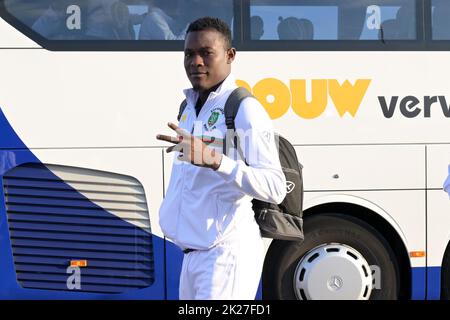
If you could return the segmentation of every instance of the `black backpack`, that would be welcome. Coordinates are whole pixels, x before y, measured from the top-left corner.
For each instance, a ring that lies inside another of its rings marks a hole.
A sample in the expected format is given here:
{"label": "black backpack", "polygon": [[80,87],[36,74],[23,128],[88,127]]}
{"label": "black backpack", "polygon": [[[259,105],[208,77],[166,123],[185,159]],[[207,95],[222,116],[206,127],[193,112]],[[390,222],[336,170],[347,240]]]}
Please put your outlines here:
{"label": "black backpack", "polygon": [[[277,143],[280,162],[287,181],[287,194],[283,201],[279,204],[270,203],[256,199],[252,200],[252,207],[255,214],[255,218],[260,228],[262,237],[284,240],[295,241],[300,241],[304,240],[302,212],[303,194],[302,166],[298,161],[295,150],[291,143],[280,135],[275,134],[275,138]],[[239,87],[232,92],[225,103],[224,112],[227,129],[227,139],[224,140],[223,149],[224,154],[228,154],[228,147],[229,137],[233,137],[232,142],[237,149],[243,160],[244,158],[243,153],[238,142],[238,137],[234,133],[236,129],[234,121],[239,109],[241,103],[245,98],[254,96],[244,88]],[[179,121],[186,106],[186,101],[183,101],[180,107],[178,118]]]}

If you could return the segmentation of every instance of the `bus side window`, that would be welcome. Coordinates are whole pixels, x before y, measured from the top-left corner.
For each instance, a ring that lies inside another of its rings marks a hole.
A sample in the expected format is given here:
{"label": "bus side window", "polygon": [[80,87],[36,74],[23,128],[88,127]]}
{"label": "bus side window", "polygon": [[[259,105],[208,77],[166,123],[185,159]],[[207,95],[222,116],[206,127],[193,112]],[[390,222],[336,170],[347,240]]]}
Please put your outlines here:
{"label": "bus side window", "polygon": [[279,19],[280,21],[277,28],[278,35],[280,40],[313,40],[314,36],[314,27],[312,23],[309,19],[304,19],[306,18],[299,19],[295,17],[290,17],[283,19],[281,16]]}
{"label": "bus side window", "polygon": [[152,0],[148,2],[148,11],[145,16],[141,25],[138,38],[140,40],[183,40],[188,26],[192,22],[197,19],[206,16],[216,17],[224,20],[232,29],[233,13],[233,2],[226,0],[217,0],[213,1],[207,0],[174,0],[170,1],[164,0]]}
{"label": "bus side window", "polygon": [[[366,17],[366,22],[360,40],[412,40],[417,39],[416,28],[416,2],[403,0],[394,3],[385,0],[376,2],[378,4],[367,7],[368,13]],[[375,21],[380,23],[372,23]]]}
{"label": "bus side window", "polygon": [[[377,0],[365,1],[343,0],[321,0],[311,1],[307,0],[289,1],[265,0],[250,0],[250,17],[260,16],[264,22],[264,35],[259,39],[268,40],[375,40],[381,39],[412,40],[417,39],[416,30],[416,0]],[[250,34],[258,34],[254,29],[256,25],[252,23],[250,27]],[[385,31],[380,30],[383,23]]]}
{"label": "bus side window", "polygon": [[[29,24],[33,30],[48,39],[67,40],[65,39],[78,40],[85,38],[83,28],[86,22],[84,18],[85,6],[85,0],[68,1],[66,0],[61,1],[53,0],[49,2],[48,7],[38,14],[30,9],[29,13],[34,16],[33,22]],[[26,3],[21,5],[27,10]],[[16,1],[16,3],[20,3],[20,1]]]}
{"label": "bus side window", "polygon": [[228,0],[126,0],[1,0],[5,2],[5,9],[9,14],[32,30],[48,40],[183,40],[189,23],[201,17],[206,16],[218,17],[225,21],[233,28],[233,1]]}
{"label": "bus side window", "polygon": [[129,9],[123,1],[119,0],[88,0],[86,27],[85,31],[88,38],[103,40],[134,40],[135,38],[134,30],[132,29]]}
{"label": "bus side window", "polygon": [[259,0],[250,0],[250,15],[247,21],[250,28],[250,40],[337,40],[338,6],[332,3],[326,5],[304,0],[295,1]]}
{"label": "bus side window", "polygon": [[6,9],[16,18],[27,25],[34,31],[47,39],[54,40],[93,40],[97,39],[108,40],[130,40],[135,38],[131,22],[129,10],[125,0],[64,0],[34,1],[41,5],[37,11],[36,4],[23,0],[7,0],[5,4]]}
{"label": "bus side window", "polygon": [[416,38],[414,20],[414,15],[415,11],[409,5],[404,7],[400,7],[397,11],[395,19],[388,19],[382,22],[381,27],[379,33],[379,40],[411,40]]}
{"label": "bus side window", "polygon": [[253,15],[255,16],[251,16],[251,22],[250,20],[251,26],[251,40],[260,40],[261,38],[264,34],[264,23],[262,18],[258,15]]}
{"label": "bus side window", "polygon": [[450,3],[448,0],[444,1],[440,0],[433,0],[432,5],[432,36],[433,40],[450,40]]}
{"label": "bus side window", "polygon": [[411,40],[416,38],[415,25],[415,8],[409,3],[399,8],[396,15],[396,19],[398,24],[399,31],[398,32],[399,39],[406,40]]}
{"label": "bus side window", "polygon": [[379,39],[382,40],[394,40],[398,39],[398,24],[396,19],[388,19],[381,23],[381,26],[379,32]]}

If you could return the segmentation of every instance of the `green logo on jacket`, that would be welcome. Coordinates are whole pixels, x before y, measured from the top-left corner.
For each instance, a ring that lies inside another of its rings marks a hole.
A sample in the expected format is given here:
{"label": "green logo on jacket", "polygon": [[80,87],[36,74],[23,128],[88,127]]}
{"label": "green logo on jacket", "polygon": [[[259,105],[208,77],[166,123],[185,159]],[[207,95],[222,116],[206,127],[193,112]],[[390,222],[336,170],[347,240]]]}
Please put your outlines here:
{"label": "green logo on jacket", "polygon": [[208,126],[210,127],[214,125],[217,121],[220,115],[220,113],[216,111],[214,112],[212,112],[212,113],[208,120]]}

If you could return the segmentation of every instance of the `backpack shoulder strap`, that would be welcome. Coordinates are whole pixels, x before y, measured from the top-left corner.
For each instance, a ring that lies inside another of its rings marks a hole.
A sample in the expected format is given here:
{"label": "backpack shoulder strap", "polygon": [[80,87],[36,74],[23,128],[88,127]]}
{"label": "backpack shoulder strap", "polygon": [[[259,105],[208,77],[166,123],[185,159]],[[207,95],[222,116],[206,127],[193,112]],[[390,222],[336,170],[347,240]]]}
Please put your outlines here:
{"label": "backpack shoulder strap", "polygon": [[250,97],[254,97],[247,89],[240,87],[234,89],[228,98],[225,104],[224,111],[225,118],[227,129],[236,130],[234,121],[238,112],[241,103],[245,98]]}
{"label": "backpack shoulder strap", "polygon": [[224,108],[224,113],[227,130],[226,138],[223,143],[223,153],[228,155],[227,150],[228,135],[231,133],[227,131],[232,131],[233,135],[233,144],[237,149],[242,159],[246,158],[245,157],[239,143],[238,138],[234,133],[236,129],[235,124],[235,119],[237,114],[239,110],[240,105],[243,100],[248,97],[254,97],[246,88],[238,87],[231,93],[226,102]]}
{"label": "backpack shoulder strap", "polygon": [[180,105],[179,110],[179,112],[177,118],[178,121],[180,121],[182,115],[187,105],[187,103],[186,98],[185,101],[184,99]]}

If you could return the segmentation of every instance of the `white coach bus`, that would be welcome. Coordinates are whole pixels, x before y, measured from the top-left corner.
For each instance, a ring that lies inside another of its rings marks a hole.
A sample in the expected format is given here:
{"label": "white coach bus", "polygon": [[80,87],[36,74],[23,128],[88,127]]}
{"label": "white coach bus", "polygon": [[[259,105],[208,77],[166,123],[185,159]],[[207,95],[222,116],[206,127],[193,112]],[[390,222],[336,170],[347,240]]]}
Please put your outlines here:
{"label": "white coach bus", "polygon": [[434,0],[123,0],[0,0],[0,299],[177,299],[182,252],[163,236],[158,223],[158,212],[170,174],[171,159],[155,136],[165,130],[167,121],[174,121],[188,81],[183,68],[183,34],[188,22],[205,15],[221,17],[232,26],[233,42],[238,52],[233,69],[239,85],[249,88],[269,112],[277,131],[293,143],[304,169],[304,212],[305,242],[300,243],[267,240],[267,252],[262,281],[262,299],[446,299],[450,297],[450,201],[442,189],[450,159],[450,20],[450,1]]}

